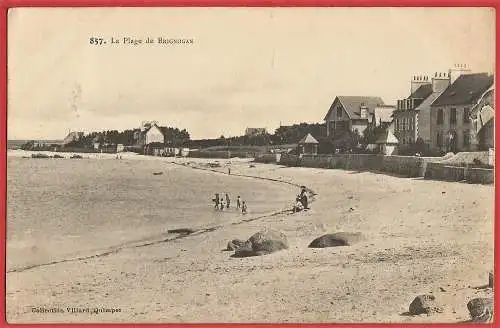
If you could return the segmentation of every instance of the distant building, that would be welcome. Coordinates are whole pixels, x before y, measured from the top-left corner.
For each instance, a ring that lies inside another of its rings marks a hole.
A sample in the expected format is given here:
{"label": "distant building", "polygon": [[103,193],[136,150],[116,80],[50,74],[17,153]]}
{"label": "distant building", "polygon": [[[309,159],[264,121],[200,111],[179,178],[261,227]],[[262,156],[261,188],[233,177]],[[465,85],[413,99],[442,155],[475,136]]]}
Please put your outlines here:
{"label": "distant building", "polygon": [[407,98],[398,100],[396,110],[393,115],[394,125],[394,136],[398,139],[400,148],[407,147],[416,142],[419,137],[418,130],[419,132],[419,110],[416,109],[433,93],[433,83],[430,83],[428,76],[414,76],[411,82],[411,93]]}
{"label": "distant building", "polygon": [[306,136],[301,139],[298,143],[298,151],[299,155],[317,155],[318,151],[318,145],[319,143],[309,132]]}
{"label": "distant building", "polygon": [[266,128],[246,128],[245,133],[246,136],[254,136],[263,135],[267,133],[267,132]]}
{"label": "distant building", "polygon": [[375,144],[379,145],[380,149],[380,153],[384,155],[390,155],[394,154],[398,145],[398,140],[394,135],[388,128],[375,142]]}
{"label": "distant building", "polygon": [[165,137],[163,132],[162,127],[158,126],[156,122],[152,121],[153,122],[143,122],[140,128],[134,130],[134,140],[136,145],[144,147],[145,146],[154,143],[158,143],[165,144]]}
{"label": "distant building", "polygon": [[435,73],[431,80],[428,76],[414,76],[411,82],[410,95],[407,99],[398,100],[397,108],[394,114],[394,135],[398,138],[400,148],[408,147],[419,139],[429,148],[431,145],[431,106],[436,99],[457,79],[462,75],[470,73],[470,69],[465,65],[456,65],[447,72]]}
{"label": "distant building", "polygon": [[69,132],[67,136],[65,137],[63,141],[63,145],[66,145],[72,142],[74,142],[79,140],[84,136],[84,132]]}
{"label": "distant building", "polygon": [[357,130],[361,135],[369,124],[379,125],[382,119],[386,123],[390,118],[389,111],[391,114],[395,107],[386,105],[380,97],[352,96],[337,96],[333,102],[324,118],[326,125],[326,133],[327,137],[334,139],[343,135],[348,132]]}
{"label": "distant building", "polygon": [[486,91],[491,88],[494,82],[494,76],[487,73],[477,73],[475,74],[467,74],[458,76],[452,83],[431,105],[431,148],[443,151],[466,151],[475,150],[479,147],[471,118],[471,112]]}

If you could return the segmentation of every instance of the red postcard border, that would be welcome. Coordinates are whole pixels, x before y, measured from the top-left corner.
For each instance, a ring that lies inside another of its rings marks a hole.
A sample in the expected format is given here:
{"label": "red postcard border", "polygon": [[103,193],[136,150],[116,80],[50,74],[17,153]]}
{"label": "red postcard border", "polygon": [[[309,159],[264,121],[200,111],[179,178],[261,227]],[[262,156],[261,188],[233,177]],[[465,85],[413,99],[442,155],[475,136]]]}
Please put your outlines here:
{"label": "red postcard border", "polygon": [[[6,210],[7,130],[7,19],[8,9],[14,7],[491,7],[495,9],[496,22],[498,23],[500,3],[496,0],[353,0],[208,0],[174,0],[168,1],[140,0],[5,0],[0,0],[0,134],[0,174],[3,178],[0,183],[0,216],[4,218],[3,225],[0,226],[0,239],[5,240],[0,245],[0,271],[2,275],[3,281],[0,285],[0,293],[3,297],[3,302],[0,302],[0,311],[2,315],[1,326],[10,327],[20,326],[28,328],[41,327],[96,327],[100,326],[113,327],[120,327],[124,326],[133,327],[163,326],[174,327],[231,327],[235,326],[263,328],[278,327],[295,327],[299,328],[326,327],[332,327],[347,328],[355,326],[370,327],[405,327],[426,328],[430,326],[437,326],[445,328],[460,327],[479,327],[498,326],[496,318],[492,324],[465,324],[461,323],[453,324],[52,324],[48,325],[36,324],[17,325],[7,323],[5,314],[6,270]],[[499,201],[498,187],[495,183],[494,229],[498,220],[498,209],[496,205]],[[495,254],[494,269],[498,267],[500,256],[498,252],[499,240],[495,237]],[[496,63],[498,59],[500,47],[498,40],[500,33],[500,27],[496,23]],[[500,120],[495,120],[495,140],[500,127]],[[495,313],[499,313],[499,305],[495,296],[494,307]],[[497,69],[495,65],[495,83],[496,85]],[[495,181],[498,173],[495,165]],[[495,89],[495,98],[498,93]],[[495,273],[495,286],[497,280]],[[495,157],[499,151],[495,151]]]}

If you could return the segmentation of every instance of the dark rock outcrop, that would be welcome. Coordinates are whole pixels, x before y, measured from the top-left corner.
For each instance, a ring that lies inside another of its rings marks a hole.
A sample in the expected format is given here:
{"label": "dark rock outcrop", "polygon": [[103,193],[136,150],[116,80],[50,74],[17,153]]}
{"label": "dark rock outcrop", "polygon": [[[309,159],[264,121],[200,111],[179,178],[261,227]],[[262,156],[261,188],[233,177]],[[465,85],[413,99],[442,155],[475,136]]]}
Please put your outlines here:
{"label": "dark rock outcrop", "polygon": [[174,233],[185,234],[187,235],[195,232],[195,230],[188,228],[181,228],[177,229],[173,229],[166,231],[169,233]]}
{"label": "dark rock outcrop", "polygon": [[493,314],[493,298],[475,298],[468,302],[467,305],[471,318],[473,322],[487,322],[492,320]]}
{"label": "dark rock outcrop", "polygon": [[426,314],[439,313],[443,312],[443,307],[436,302],[434,295],[420,295],[415,298],[412,302],[409,307],[409,314],[414,315]]}
{"label": "dark rock outcrop", "polygon": [[244,257],[262,255],[273,253],[280,250],[288,249],[289,245],[286,236],[282,233],[271,229],[260,232],[258,232],[251,236],[244,244],[237,248],[235,252],[234,257]]}
{"label": "dark rock outcrop", "polygon": [[227,243],[227,248],[226,250],[230,251],[234,251],[238,248],[245,244],[245,241],[239,239],[235,239]]}
{"label": "dark rock outcrop", "polygon": [[341,232],[337,232],[339,233],[326,234],[313,240],[308,247],[311,248],[320,248],[340,246],[349,246],[354,244],[364,239],[363,235],[361,233]]}
{"label": "dark rock outcrop", "polygon": [[489,272],[489,280],[488,287],[494,288],[493,287],[494,277],[493,272]]}

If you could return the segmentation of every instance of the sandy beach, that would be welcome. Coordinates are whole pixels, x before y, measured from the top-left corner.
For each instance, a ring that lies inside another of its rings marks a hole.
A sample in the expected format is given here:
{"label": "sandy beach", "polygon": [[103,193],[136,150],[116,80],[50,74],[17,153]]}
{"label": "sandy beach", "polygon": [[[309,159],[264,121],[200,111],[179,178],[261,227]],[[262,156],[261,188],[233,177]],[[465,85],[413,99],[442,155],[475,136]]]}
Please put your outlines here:
{"label": "sandy beach", "polygon": [[[30,268],[23,266],[28,253],[19,253],[20,260],[11,260],[11,271],[7,273],[7,320],[11,323],[66,322],[180,323],[195,322],[361,322],[365,323],[386,322],[462,322],[470,319],[466,305],[473,297],[492,296],[491,289],[475,288],[487,284],[489,271],[493,268],[493,186],[404,178],[374,173],[304,168],[287,168],[270,164],[255,164],[252,168],[246,160],[232,160],[230,177],[225,166],[202,172],[185,163],[190,162],[201,168],[208,160],[163,158],[146,162],[144,171],[137,169],[137,179],[146,179],[155,169],[173,170],[182,176],[201,175],[200,186],[207,185],[207,197],[215,184],[224,182],[226,190],[247,180],[256,202],[264,207],[249,216],[236,215],[201,226],[195,218],[187,217],[176,223],[176,228],[196,228],[198,232],[181,238],[171,235],[162,235],[162,223],[148,221],[125,228],[125,223],[116,221],[85,239],[95,238],[95,243],[81,255],[73,252],[60,253],[62,260],[47,264],[47,258],[30,257],[36,265]],[[231,252],[222,251],[232,238],[246,239],[264,228],[280,230],[288,239],[291,248],[270,255],[246,258],[230,258]],[[353,246],[316,249],[306,247],[312,240],[321,235],[338,231],[361,232],[367,239]],[[406,316],[410,302],[418,295],[431,293],[446,307],[442,314]],[[310,211],[293,214],[276,214],[292,203],[299,188],[293,185],[307,185],[316,195]],[[63,309],[74,308],[115,309],[114,313],[40,313],[39,309]],[[144,206],[153,201],[147,192],[124,188],[124,202],[130,199],[129,191]],[[126,230],[129,242],[124,244],[113,230]],[[119,163],[102,174],[120,175]],[[59,239],[56,232],[45,239]],[[72,247],[63,241],[59,248]],[[135,230],[138,238],[131,238]]]}

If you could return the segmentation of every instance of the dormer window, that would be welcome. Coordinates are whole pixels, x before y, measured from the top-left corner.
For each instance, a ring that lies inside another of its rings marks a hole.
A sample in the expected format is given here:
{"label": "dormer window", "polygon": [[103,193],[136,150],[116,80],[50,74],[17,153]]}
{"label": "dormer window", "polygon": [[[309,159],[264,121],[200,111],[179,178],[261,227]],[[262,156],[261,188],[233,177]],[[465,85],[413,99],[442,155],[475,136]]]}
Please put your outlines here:
{"label": "dormer window", "polygon": [[337,107],[337,118],[341,118],[342,116],[342,111],[343,113],[342,108],[343,107],[338,106],[340,107]]}

